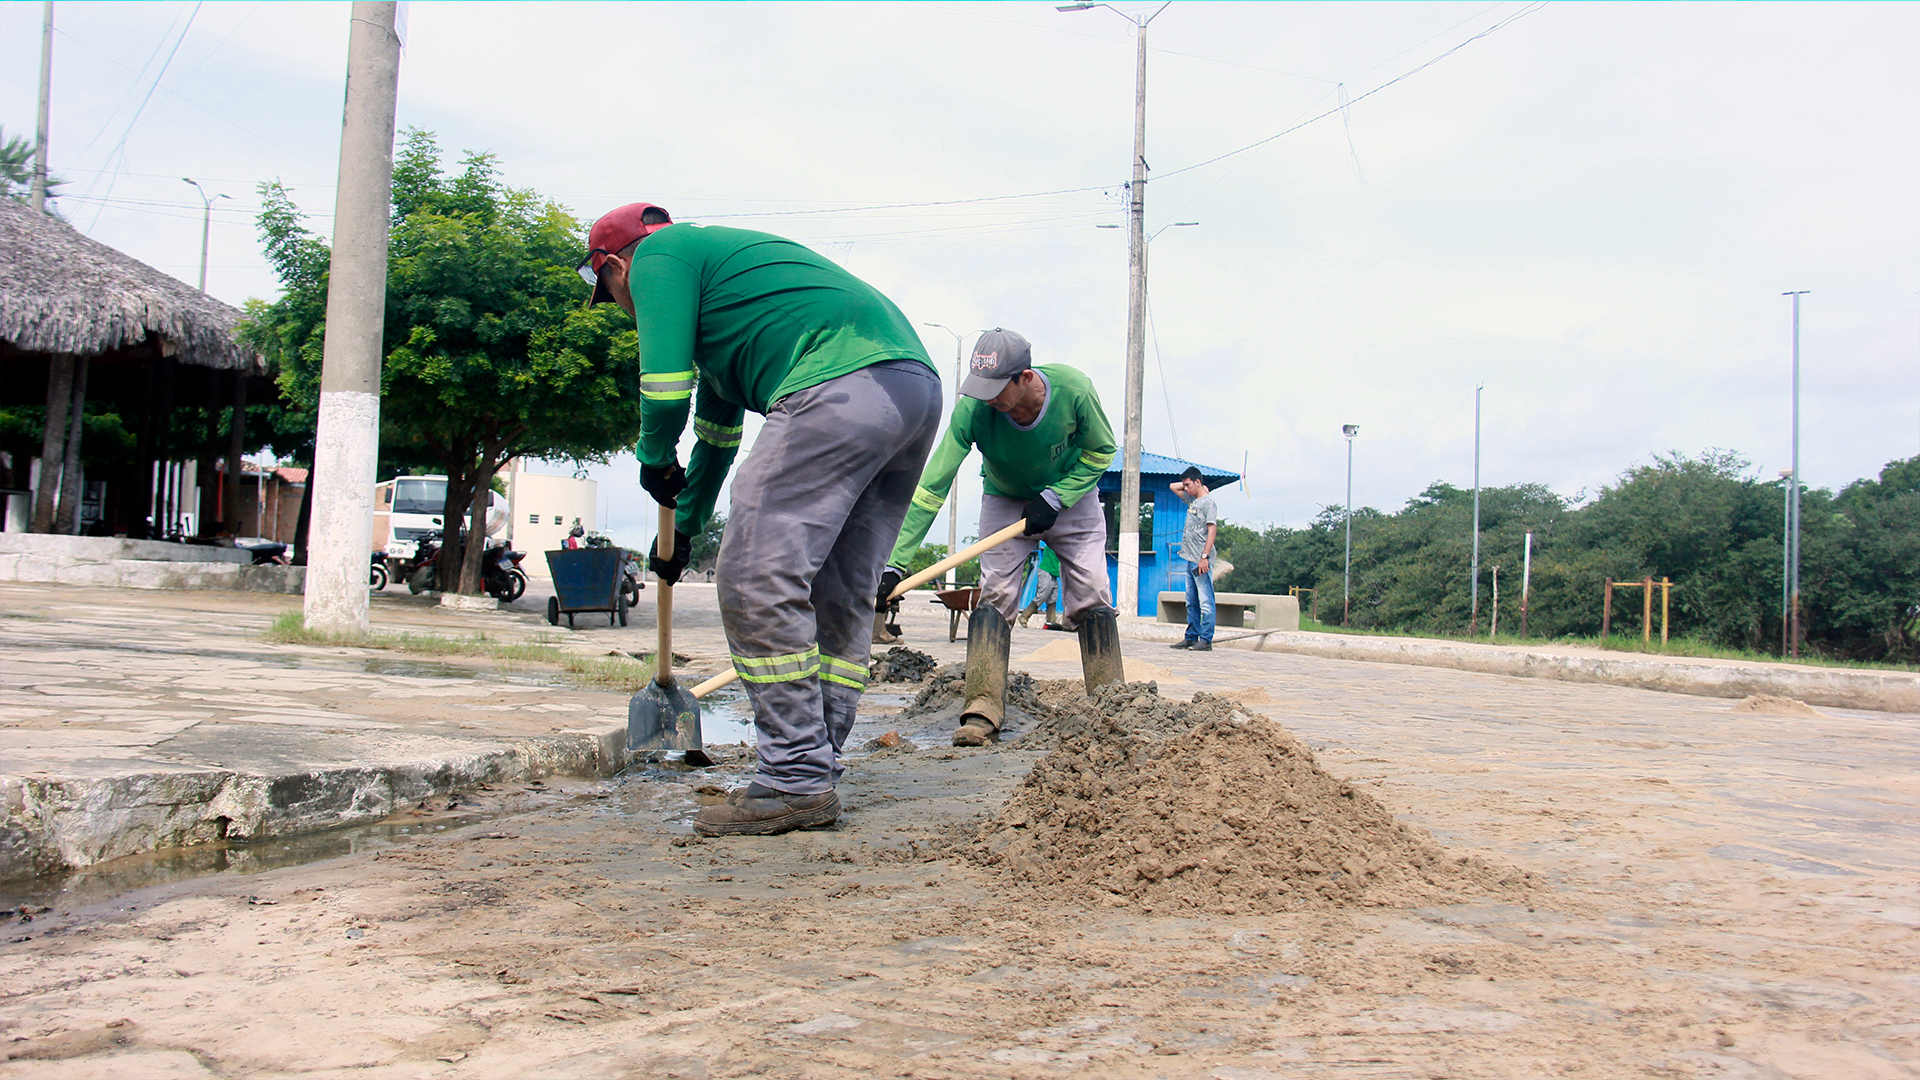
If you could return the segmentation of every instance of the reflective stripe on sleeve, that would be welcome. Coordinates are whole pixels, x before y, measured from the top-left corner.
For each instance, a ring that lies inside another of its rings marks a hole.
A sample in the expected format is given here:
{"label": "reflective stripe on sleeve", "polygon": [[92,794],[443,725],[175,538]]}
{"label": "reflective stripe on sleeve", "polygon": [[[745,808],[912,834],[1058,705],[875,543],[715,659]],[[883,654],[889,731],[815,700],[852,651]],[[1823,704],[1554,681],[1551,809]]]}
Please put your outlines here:
{"label": "reflective stripe on sleeve", "polygon": [[657,373],[642,373],[639,380],[640,389],[643,399],[660,401],[683,400],[690,398],[697,382],[697,372],[693,370],[679,372]]}
{"label": "reflective stripe on sleeve", "polygon": [[944,504],[945,498],[922,487],[916,487],[912,499],[914,505],[931,512],[938,512]]}
{"label": "reflective stripe on sleeve", "polygon": [[1082,462],[1090,466],[1103,469],[1110,465],[1114,457],[1114,452],[1101,453],[1090,451],[1083,451],[1080,456]]}
{"label": "reflective stripe on sleeve", "polygon": [[801,680],[815,675],[820,669],[819,649],[815,646],[801,653],[762,657],[747,657],[732,653],[735,669],[744,681],[759,683],[771,683]]}
{"label": "reflective stripe on sleeve", "polygon": [[834,682],[863,691],[868,680],[869,672],[866,666],[822,654],[821,659],[820,677],[824,680]]}
{"label": "reflective stripe on sleeve", "polygon": [[735,449],[741,444],[743,425],[728,426],[715,423],[696,416],[694,420],[694,430],[698,439],[720,449]]}

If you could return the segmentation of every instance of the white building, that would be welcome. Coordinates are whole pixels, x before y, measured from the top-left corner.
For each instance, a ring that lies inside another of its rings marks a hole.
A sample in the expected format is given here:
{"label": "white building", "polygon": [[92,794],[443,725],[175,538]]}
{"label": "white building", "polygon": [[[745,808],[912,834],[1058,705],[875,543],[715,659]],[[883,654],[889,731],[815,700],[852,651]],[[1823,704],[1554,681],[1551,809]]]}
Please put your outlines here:
{"label": "white building", "polygon": [[516,458],[506,474],[509,519],[508,534],[514,550],[529,553],[520,567],[531,577],[548,578],[550,575],[543,552],[559,549],[572,527],[577,524],[590,533],[597,529],[598,484],[593,480],[521,471],[521,464]]}

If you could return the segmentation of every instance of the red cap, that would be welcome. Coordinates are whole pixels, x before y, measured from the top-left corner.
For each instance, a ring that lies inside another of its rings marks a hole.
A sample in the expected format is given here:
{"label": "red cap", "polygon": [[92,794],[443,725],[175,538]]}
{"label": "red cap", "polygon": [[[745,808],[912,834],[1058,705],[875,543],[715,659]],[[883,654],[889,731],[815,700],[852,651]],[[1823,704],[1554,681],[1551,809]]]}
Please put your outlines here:
{"label": "red cap", "polygon": [[[673,223],[667,211],[654,204],[641,202],[622,206],[604,215],[595,222],[589,233],[590,256],[578,268],[581,277],[595,287],[589,306],[613,300],[599,276],[599,272],[608,255],[617,253],[636,241]],[[651,211],[654,220],[646,221]]]}

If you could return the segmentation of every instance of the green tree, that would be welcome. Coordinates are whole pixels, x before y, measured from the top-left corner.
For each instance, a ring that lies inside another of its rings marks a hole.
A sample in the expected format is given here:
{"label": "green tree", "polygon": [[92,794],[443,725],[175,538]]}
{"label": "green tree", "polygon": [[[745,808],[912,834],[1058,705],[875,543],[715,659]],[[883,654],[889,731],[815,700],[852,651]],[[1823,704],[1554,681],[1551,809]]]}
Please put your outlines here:
{"label": "green tree", "polygon": [[[638,345],[633,325],[612,305],[587,308],[574,266],[582,247],[583,226],[560,206],[529,191],[504,185],[492,154],[467,153],[457,174],[446,173],[433,134],[413,128],[396,155],[382,374],[382,453],[391,463],[430,462],[449,477],[445,521],[469,520],[468,537],[483,537],[486,480],[515,456],[598,461],[631,445],[639,430],[639,398],[631,364]],[[317,404],[325,326],[327,247],[308,230],[283,186],[263,183],[259,230],[285,292],[279,301],[249,304],[245,338],[279,363],[281,390],[311,415]],[[483,543],[474,542],[457,576],[459,592],[479,592]],[[441,581],[455,581],[452,543],[442,552]]]}
{"label": "green tree", "polygon": [[[18,201],[29,201],[34,170],[35,146],[27,137],[17,135],[10,138],[6,135],[4,128],[0,128],[0,194]],[[46,197],[50,200],[58,197],[60,193],[57,189],[64,187],[68,181],[48,173]]]}

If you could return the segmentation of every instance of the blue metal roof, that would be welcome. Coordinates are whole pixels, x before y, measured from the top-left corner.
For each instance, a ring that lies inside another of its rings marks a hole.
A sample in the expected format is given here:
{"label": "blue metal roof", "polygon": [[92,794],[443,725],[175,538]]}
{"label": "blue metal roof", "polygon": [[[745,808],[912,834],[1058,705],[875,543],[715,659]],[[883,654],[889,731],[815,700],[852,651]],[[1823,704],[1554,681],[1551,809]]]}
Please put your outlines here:
{"label": "blue metal roof", "polygon": [[[1240,474],[1142,450],[1141,455],[1141,473],[1143,485],[1155,481],[1169,483],[1178,478],[1188,467],[1199,467],[1209,488],[1220,488],[1239,481]],[[1117,451],[1099,486],[1101,490],[1119,490],[1124,454]]]}

